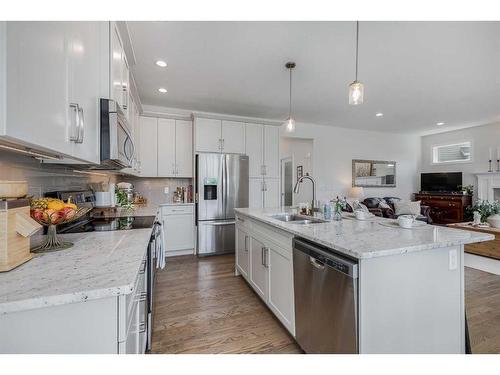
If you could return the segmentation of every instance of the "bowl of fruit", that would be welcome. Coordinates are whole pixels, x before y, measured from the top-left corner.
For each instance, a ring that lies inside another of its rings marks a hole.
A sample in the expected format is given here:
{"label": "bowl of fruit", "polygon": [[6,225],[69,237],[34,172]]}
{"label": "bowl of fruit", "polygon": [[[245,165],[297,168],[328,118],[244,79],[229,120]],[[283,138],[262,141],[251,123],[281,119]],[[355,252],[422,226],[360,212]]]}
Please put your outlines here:
{"label": "bowl of fruit", "polygon": [[67,202],[58,199],[50,198],[39,198],[30,200],[30,213],[32,218],[40,224],[47,227],[47,235],[43,243],[39,246],[31,250],[33,253],[47,252],[66,249],[74,245],[72,243],[58,239],[56,225],[65,224],[76,220],[88,213],[92,209],[89,207],[79,207],[71,201],[70,197]]}

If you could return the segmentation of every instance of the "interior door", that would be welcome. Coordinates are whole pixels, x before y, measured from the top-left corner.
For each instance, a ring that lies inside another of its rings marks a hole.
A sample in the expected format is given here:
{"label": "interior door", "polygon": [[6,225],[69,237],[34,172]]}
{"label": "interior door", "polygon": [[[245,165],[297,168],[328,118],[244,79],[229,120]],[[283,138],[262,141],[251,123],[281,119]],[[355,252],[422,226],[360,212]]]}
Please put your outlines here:
{"label": "interior door", "polygon": [[248,170],[248,156],[244,155],[227,154],[224,155],[225,161],[224,179],[223,183],[224,189],[224,205],[225,215],[227,219],[235,217],[234,208],[247,208],[249,203]]}
{"label": "interior door", "polygon": [[225,215],[223,195],[224,191],[223,185],[224,181],[223,169],[225,164],[225,160],[224,155],[220,154],[197,154],[198,162],[198,220],[209,220],[224,219]]}

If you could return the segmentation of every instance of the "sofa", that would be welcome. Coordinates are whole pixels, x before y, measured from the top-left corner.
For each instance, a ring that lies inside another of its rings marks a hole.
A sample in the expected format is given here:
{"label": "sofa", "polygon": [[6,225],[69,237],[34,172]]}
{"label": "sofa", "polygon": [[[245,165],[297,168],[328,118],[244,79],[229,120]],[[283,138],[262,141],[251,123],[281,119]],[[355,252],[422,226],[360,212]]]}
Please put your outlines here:
{"label": "sofa", "polygon": [[[365,199],[361,202],[368,208],[370,212],[377,216],[394,219],[395,219],[399,216],[395,214],[394,202],[402,199],[395,197],[387,197],[381,198],[375,197],[371,197]],[[416,219],[427,223],[432,225],[432,220],[430,214],[431,208],[428,206],[421,205],[421,210],[420,214]],[[381,202],[385,202],[390,207],[386,208],[381,208],[380,205]]]}
{"label": "sofa", "polygon": [[[374,197],[364,199],[361,203],[367,207],[370,212],[377,216],[382,217],[395,219],[399,216],[395,214],[394,201],[402,199],[395,197],[386,197],[382,198]],[[432,220],[430,214],[431,208],[428,206],[421,205],[421,213],[416,219],[427,223],[432,225]],[[347,204],[344,210],[348,212],[353,212],[353,209],[350,204]],[[381,202],[385,202],[389,207],[383,208],[379,207]]]}

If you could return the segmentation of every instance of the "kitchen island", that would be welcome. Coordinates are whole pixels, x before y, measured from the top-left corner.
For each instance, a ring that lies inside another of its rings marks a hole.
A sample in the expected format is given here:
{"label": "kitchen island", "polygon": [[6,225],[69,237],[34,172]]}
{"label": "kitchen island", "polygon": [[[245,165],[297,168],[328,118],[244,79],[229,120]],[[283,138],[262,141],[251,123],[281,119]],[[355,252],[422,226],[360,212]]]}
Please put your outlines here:
{"label": "kitchen island", "polygon": [[[358,221],[349,217],[337,222],[319,222],[302,224],[280,220],[283,209],[237,209],[236,252],[236,274],[242,275],[299,343],[304,342],[304,332],[298,328],[305,323],[297,321],[297,312],[302,313],[303,307],[319,301],[296,301],[298,282],[300,289],[307,280],[295,263],[298,255],[293,242],[300,239],[355,265],[353,307],[342,311],[337,317],[338,321],[328,321],[320,312],[308,319],[322,321],[327,332],[329,325],[342,327],[354,322],[349,337],[336,337],[331,340],[353,340],[354,346],[346,352],[367,353],[465,353],[464,275],[463,250],[464,244],[493,240],[492,235],[429,225],[411,229],[404,229],[394,226],[391,220],[378,218],[368,221]],[[327,295],[329,287],[334,294],[341,285],[326,285]]]}

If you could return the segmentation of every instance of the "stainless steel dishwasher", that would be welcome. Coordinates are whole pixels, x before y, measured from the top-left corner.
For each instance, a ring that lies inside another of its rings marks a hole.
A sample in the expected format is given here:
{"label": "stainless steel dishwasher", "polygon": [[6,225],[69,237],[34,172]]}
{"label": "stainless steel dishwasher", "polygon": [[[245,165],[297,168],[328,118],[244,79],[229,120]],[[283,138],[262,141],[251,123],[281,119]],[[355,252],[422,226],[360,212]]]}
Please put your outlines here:
{"label": "stainless steel dishwasher", "polygon": [[295,238],[294,242],[293,259],[295,307],[296,339],[298,343],[306,353],[358,353],[358,263],[339,254],[332,250],[304,240]]}

